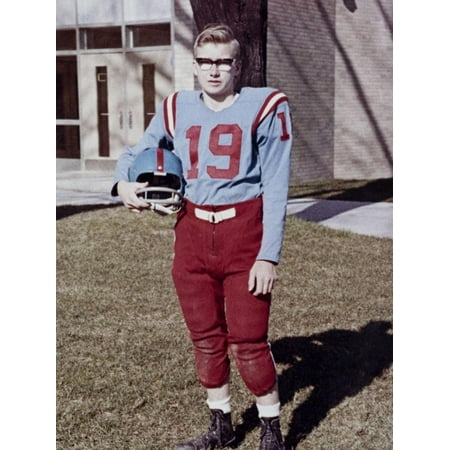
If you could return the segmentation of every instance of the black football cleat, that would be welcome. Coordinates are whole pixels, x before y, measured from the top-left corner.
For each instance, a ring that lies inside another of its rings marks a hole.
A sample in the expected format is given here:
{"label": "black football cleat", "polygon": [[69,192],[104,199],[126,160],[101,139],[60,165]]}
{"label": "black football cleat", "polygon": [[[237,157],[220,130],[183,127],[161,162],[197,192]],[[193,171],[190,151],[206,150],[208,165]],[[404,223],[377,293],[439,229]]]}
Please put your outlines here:
{"label": "black football cleat", "polygon": [[226,448],[228,446],[234,441],[235,437],[233,427],[231,421],[231,413],[223,413],[222,410],[213,409],[210,410],[211,420],[211,424],[208,430],[200,436],[187,442],[178,444],[175,448],[175,450],[209,450]]}
{"label": "black football cleat", "polygon": [[273,418],[260,418],[261,422],[260,445],[259,450],[285,450],[280,427],[280,422],[278,416]]}

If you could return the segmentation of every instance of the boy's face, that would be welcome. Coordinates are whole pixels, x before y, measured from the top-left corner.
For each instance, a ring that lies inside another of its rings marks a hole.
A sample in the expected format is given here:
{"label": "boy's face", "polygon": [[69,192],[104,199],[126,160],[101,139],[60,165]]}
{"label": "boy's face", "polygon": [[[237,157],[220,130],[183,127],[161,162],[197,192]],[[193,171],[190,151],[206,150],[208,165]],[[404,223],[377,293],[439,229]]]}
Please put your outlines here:
{"label": "boy's face", "polygon": [[[218,101],[224,100],[228,96],[234,92],[234,82],[236,77],[240,71],[240,66],[238,61],[234,60],[234,54],[232,45],[228,43],[221,43],[217,44],[211,43],[207,43],[198,47],[194,62],[194,73],[197,78],[201,88],[204,93]],[[206,70],[202,70],[209,65],[201,64],[206,60],[214,61],[223,60],[220,64],[213,64]],[[228,60],[233,60],[231,64],[227,64]]]}

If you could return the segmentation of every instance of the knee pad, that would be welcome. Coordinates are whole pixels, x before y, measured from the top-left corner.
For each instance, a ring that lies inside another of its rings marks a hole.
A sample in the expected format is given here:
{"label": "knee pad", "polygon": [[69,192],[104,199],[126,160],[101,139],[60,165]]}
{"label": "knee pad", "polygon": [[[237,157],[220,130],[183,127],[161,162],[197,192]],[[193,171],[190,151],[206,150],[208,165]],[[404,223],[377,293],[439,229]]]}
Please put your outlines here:
{"label": "knee pad", "polygon": [[256,396],[261,396],[266,394],[272,389],[276,382],[276,372],[274,360],[270,350],[270,346],[268,342],[260,342],[256,343],[234,343],[230,345],[230,349],[241,377],[249,390]]}
{"label": "knee pad", "polygon": [[194,340],[196,367],[199,380],[202,385],[206,388],[216,388],[221,386],[226,382],[229,377],[230,371],[230,363],[225,342],[223,340],[210,338],[208,339]]}

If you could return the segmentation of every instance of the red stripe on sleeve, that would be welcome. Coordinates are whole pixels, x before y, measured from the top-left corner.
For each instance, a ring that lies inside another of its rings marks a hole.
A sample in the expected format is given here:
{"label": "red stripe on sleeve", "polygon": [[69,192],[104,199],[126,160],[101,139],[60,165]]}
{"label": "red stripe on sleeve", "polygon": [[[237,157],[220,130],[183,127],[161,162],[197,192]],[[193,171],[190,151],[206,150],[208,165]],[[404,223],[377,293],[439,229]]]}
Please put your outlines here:
{"label": "red stripe on sleeve", "polygon": [[170,136],[169,127],[169,123],[168,119],[169,115],[168,108],[168,104],[169,98],[165,98],[163,102],[163,106],[164,122],[166,131]]}
{"label": "red stripe on sleeve", "polygon": [[[287,96],[280,91],[273,92],[267,97],[259,111],[252,126],[252,134],[255,133],[257,128],[264,118],[276,109],[277,106],[281,103],[288,100]],[[281,97],[274,101],[273,105],[271,105],[269,109],[267,109],[273,100],[277,96]]]}
{"label": "red stripe on sleeve", "polygon": [[174,134],[176,117],[176,100],[178,93],[172,94],[165,99],[163,103],[164,122],[165,126],[166,132],[171,138],[174,138]]}
{"label": "red stripe on sleeve", "polygon": [[[178,94],[178,92],[176,92],[173,96],[172,106],[173,122],[173,133],[174,135],[174,132],[176,124],[176,114],[177,106],[176,101]],[[173,137],[175,136],[171,136]]]}

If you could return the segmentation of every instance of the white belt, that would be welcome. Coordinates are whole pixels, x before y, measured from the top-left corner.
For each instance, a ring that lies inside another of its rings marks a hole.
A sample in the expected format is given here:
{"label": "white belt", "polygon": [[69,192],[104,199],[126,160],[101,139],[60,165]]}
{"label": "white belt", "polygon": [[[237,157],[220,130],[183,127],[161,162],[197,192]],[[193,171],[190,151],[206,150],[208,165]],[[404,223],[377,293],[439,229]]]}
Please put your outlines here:
{"label": "white belt", "polygon": [[194,212],[196,217],[203,220],[207,221],[211,223],[218,223],[225,220],[232,218],[236,216],[236,210],[234,207],[221,211],[217,212],[213,212],[196,208],[195,208]]}

